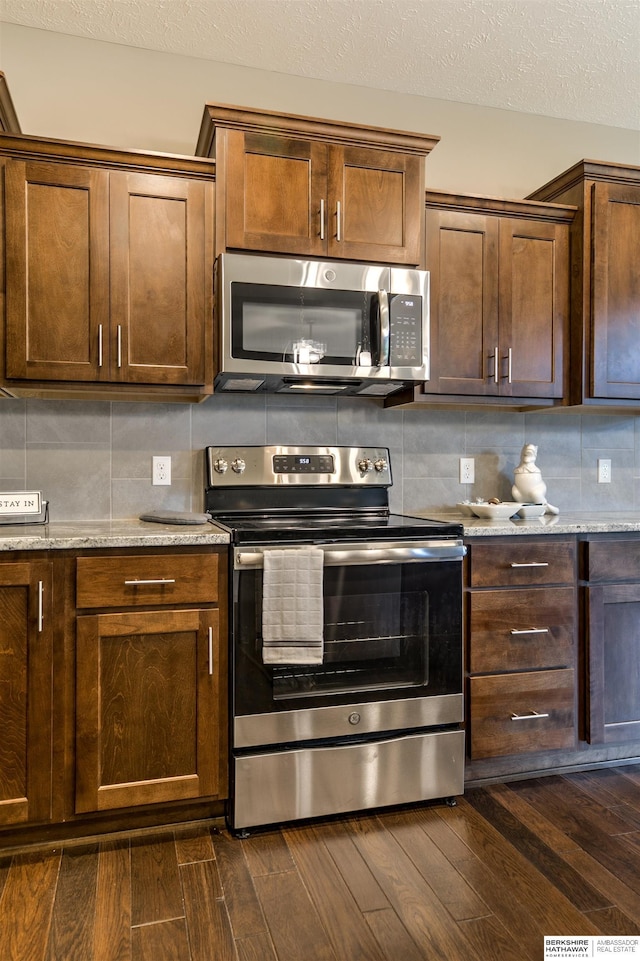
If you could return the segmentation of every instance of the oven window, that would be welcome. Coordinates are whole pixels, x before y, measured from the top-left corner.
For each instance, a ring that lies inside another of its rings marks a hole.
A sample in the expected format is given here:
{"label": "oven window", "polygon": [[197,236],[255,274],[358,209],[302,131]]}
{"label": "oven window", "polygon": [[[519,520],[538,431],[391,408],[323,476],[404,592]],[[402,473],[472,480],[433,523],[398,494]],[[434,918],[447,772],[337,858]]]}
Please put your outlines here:
{"label": "oven window", "polygon": [[348,702],[354,694],[363,700],[419,695],[457,693],[461,691],[462,657],[461,624],[461,570],[459,562],[327,567],[324,572],[324,653],[322,665],[263,665],[261,631],[262,571],[254,570],[235,573],[234,625],[235,713],[246,714],[292,709],[311,702],[317,707],[321,697],[328,703]]}

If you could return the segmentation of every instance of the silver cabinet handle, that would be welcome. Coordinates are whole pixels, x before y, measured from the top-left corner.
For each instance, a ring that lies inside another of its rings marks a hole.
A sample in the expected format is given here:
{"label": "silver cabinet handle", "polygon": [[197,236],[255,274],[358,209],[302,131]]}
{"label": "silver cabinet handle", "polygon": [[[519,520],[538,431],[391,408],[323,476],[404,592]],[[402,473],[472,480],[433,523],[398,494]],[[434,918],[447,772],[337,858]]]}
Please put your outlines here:
{"label": "silver cabinet handle", "polygon": [[507,380],[508,384],[512,384],[512,348],[510,347],[507,352]]}
{"label": "silver cabinet handle", "polygon": [[548,562],[513,562],[509,565],[513,568],[522,568],[547,567],[549,566]]}
{"label": "silver cabinet handle", "polygon": [[499,349],[497,345],[494,349],[494,382],[497,384],[499,381]]}
{"label": "silver cabinet handle", "polygon": [[99,323],[98,328],[98,367],[103,367],[103,325]]}
{"label": "silver cabinet handle", "polygon": [[177,582],[174,578],[158,578],[154,579],[141,579],[125,580],[124,583],[127,586],[150,585],[158,585],[173,584]]}
{"label": "silver cabinet handle", "polygon": [[325,200],[321,198],[320,203],[320,239],[323,240],[325,239]]}
{"label": "silver cabinet handle", "polygon": [[117,366],[119,369],[122,365],[122,326],[117,324]]}
{"label": "silver cabinet handle", "polygon": [[44,618],[44,611],[43,607],[44,601],[44,589],[43,582],[41,579],[38,583],[38,631],[40,634],[43,630]]}
{"label": "silver cabinet handle", "polygon": [[336,205],[336,239],[339,243],[341,240],[341,202],[337,200]]}
{"label": "silver cabinet handle", "polygon": [[549,628],[532,628],[528,629],[512,629],[510,632],[511,635],[524,635],[545,634],[549,634]]}
{"label": "silver cabinet handle", "polygon": [[209,675],[213,675],[213,628],[210,626],[208,629],[208,671]]}
{"label": "silver cabinet handle", "polygon": [[540,713],[534,710],[532,713],[525,715],[520,715],[513,713],[511,715],[511,720],[516,721],[530,719],[542,719],[550,717],[549,713]]}

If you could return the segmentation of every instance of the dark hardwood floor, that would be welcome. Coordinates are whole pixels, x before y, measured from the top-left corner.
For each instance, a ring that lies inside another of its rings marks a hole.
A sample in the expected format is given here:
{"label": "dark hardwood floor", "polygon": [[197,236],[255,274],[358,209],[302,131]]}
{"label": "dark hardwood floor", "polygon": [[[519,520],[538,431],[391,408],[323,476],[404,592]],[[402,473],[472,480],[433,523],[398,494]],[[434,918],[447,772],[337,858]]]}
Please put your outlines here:
{"label": "dark hardwood floor", "polygon": [[93,841],[8,853],[0,857],[0,961],[421,961],[542,961],[544,935],[640,935],[640,764],[469,789],[455,808],[434,804],[259,832],[244,840],[233,839],[221,824],[198,824]]}

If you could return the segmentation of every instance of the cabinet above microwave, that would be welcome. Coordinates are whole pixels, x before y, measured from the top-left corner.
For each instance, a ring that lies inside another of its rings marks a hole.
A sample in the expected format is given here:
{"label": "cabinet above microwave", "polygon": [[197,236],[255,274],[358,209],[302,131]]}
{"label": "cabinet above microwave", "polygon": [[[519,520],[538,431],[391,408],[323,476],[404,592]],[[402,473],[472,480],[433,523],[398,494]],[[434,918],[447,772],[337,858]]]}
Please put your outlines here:
{"label": "cabinet above microwave", "polygon": [[422,266],[424,258],[424,212],[425,158],[439,141],[437,137],[207,103],[195,154],[215,158],[218,196],[224,198],[217,208],[216,253],[231,249]]}

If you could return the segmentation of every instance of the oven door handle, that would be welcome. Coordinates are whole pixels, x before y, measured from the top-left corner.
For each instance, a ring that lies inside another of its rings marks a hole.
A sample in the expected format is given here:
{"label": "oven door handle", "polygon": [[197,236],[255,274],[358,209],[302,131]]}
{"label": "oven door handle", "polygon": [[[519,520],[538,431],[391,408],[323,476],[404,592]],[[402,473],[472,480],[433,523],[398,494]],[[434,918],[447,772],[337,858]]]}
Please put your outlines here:
{"label": "oven door handle", "polygon": [[[342,547],[313,545],[324,551],[324,566],[345,566],[408,563],[421,563],[436,562],[446,560],[461,561],[468,550],[461,541],[447,542],[422,542],[410,545],[346,545]],[[234,569],[258,569],[264,567],[264,555],[270,548],[255,548],[248,550],[238,548],[234,549]]]}

